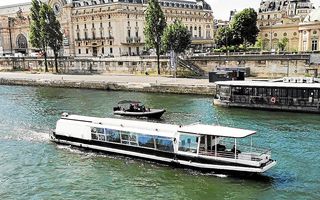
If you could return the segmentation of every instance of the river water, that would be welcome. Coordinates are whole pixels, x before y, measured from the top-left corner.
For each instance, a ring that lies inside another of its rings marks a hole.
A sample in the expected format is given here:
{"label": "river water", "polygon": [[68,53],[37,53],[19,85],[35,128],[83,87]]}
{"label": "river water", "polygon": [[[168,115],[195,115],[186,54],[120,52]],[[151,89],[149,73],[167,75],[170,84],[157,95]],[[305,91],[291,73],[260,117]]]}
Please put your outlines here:
{"label": "river water", "polygon": [[[320,132],[319,115],[311,114],[273,112],[238,109],[215,108],[212,104],[212,98],[207,96],[199,96],[164,94],[152,94],[128,92],[115,92],[88,90],[8,86],[0,86],[0,199],[320,199],[320,155]],[[130,99],[141,100],[148,106],[157,108],[164,107],[167,111],[163,117],[162,123],[187,124],[198,122],[209,124],[216,124],[257,130],[258,134],[254,138],[254,142],[260,146],[272,149],[272,157],[278,161],[277,166],[265,173],[265,178],[255,179],[235,178],[222,174],[205,174],[195,171],[183,169],[175,169],[171,167],[150,162],[118,156],[95,153],[58,145],[51,143],[48,138],[49,129],[53,129],[62,112],[67,112],[83,115],[103,117],[112,117],[112,108],[119,100]]]}

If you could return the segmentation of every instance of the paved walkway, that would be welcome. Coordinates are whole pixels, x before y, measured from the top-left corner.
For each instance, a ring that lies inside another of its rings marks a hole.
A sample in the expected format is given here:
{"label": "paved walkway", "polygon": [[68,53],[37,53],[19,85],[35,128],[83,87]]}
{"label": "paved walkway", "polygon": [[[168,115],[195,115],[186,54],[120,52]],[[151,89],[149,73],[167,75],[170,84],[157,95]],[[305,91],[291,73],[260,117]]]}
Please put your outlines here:
{"label": "paved walkway", "polygon": [[34,74],[22,72],[0,72],[0,79],[19,80],[45,80],[56,81],[60,80],[76,82],[102,82],[125,83],[138,83],[142,84],[146,83],[165,84],[192,86],[212,86],[214,83],[209,83],[209,79],[203,79],[181,78],[176,78],[156,76],[145,76],[123,75],[57,75],[48,73]]}

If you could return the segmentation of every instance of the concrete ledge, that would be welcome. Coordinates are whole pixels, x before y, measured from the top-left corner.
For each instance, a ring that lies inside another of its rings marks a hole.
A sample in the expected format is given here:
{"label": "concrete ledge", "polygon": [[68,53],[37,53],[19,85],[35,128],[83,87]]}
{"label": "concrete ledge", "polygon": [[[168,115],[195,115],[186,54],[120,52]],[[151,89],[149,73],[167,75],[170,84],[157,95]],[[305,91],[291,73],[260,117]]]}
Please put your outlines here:
{"label": "concrete ledge", "polygon": [[145,83],[123,82],[117,82],[95,81],[85,81],[63,80],[41,79],[35,79],[21,78],[17,79],[11,78],[0,78],[0,85],[9,85],[32,86],[46,87],[69,88],[92,89],[102,90],[121,91],[148,92],[157,93],[166,93],[185,94],[208,95],[214,95],[216,89],[214,84],[186,84],[176,83],[178,84],[170,83]]}

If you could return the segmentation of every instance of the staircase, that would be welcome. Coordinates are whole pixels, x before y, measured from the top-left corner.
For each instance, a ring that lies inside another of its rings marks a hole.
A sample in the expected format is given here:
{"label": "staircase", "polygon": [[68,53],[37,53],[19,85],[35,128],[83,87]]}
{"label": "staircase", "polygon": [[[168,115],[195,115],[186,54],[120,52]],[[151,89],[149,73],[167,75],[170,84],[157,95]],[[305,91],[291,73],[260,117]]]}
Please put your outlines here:
{"label": "staircase", "polygon": [[199,76],[203,76],[205,75],[205,71],[196,65],[189,61],[182,59],[184,58],[178,57],[177,58],[177,62],[178,66],[185,68],[193,72],[197,75]]}

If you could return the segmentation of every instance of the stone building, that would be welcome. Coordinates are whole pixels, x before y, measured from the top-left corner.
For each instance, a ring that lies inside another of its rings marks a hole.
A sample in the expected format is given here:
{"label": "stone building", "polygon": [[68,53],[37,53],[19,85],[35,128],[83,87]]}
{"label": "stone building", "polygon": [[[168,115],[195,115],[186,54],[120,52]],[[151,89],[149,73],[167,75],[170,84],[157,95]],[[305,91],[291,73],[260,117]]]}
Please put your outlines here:
{"label": "stone building", "polygon": [[[107,57],[130,56],[139,55],[144,52],[144,34],[143,34],[145,19],[144,13],[147,7],[147,0],[48,0],[48,4],[53,8],[61,24],[64,37],[63,42],[63,48],[60,54],[66,56],[89,57],[94,57],[103,56]],[[213,15],[211,7],[203,0],[158,0],[169,24],[178,19],[185,24],[192,34],[192,49],[194,50],[212,47],[213,43]],[[0,54],[11,54],[19,52],[27,54],[36,51],[28,41],[30,20],[29,15],[31,3],[20,4],[0,7],[0,36],[1,40],[0,45]]]}
{"label": "stone building", "polygon": [[[290,51],[311,51],[312,49],[310,45],[304,45],[307,48],[303,48],[303,42],[301,38],[303,33],[300,29],[306,25],[305,19],[309,18],[310,14],[314,9],[312,2],[309,0],[262,0],[259,10],[258,15],[258,24],[260,31],[260,36],[262,40],[264,50],[278,50],[278,43],[284,38],[288,38],[288,43],[285,50]],[[304,44],[308,44],[312,41],[308,41]]]}

